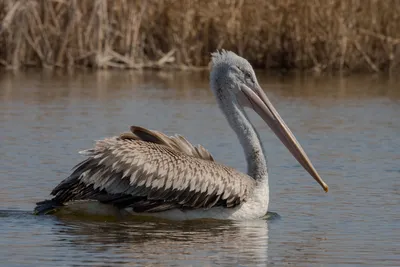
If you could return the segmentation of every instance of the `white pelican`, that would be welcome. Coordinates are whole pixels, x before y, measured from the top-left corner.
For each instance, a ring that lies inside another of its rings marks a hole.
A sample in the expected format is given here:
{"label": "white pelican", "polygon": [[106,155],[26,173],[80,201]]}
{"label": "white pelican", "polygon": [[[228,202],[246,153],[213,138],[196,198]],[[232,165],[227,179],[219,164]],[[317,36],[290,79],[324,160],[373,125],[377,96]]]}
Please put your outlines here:
{"label": "white pelican", "polygon": [[201,146],[194,146],[181,136],[167,136],[159,132],[132,126],[131,132],[98,141],[93,148],[80,152],[88,158],[77,165],[70,176],[52,190],[53,199],[37,203],[35,214],[45,214],[69,207],[86,208],[85,212],[141,215],[160,217],[179,220],[205,218],[240,220],[259,218],[266,214],[269,202],[269,191],[267,165],[263,147],[254,128],[248,118],[244,106],[253,109],[268,125],[298,161],[321,186],[327,193],[328,187],[320,177],[302,148],[269,100],[258,83],[254,70],[248,61],[232,52],[223,50],[212,53],[212,67],[210,77],[210,85],[220,107],[243,147],[247,163],[248,175],[215,161],[209,152]]}

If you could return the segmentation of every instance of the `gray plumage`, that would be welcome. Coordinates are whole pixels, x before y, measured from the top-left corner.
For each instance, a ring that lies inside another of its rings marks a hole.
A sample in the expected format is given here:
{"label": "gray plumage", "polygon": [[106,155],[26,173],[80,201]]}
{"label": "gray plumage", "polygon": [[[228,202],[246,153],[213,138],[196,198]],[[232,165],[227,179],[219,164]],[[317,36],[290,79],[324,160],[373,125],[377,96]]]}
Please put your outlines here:
{"label": "gray plumage", "polygon": [[[89,157],[76,166],[72,174],[58,185],[51,193],[54,197],[52,202],[61,205],[70,201],[85,200],[97,200],[103,203],[112,204],[120,208],[131,208],[137,212],[157,212],[175,208],[203,208],[207,209],[216,206],[234,207],[242,202],[255,185],[255,181],[250,177],[235,170],[215,162],[209,152],[201,146],[194,147],[182,136],[169,137],[159,132],[132,126],[131,133],[125,133],[117,137],[108,138],[98,141],[94,148],[80,152]],[[38,207],[42,206],[38,202]],[[41,212],[37,208],[37,213]]]}
{"label": "gray plumage", "polygon": [[81,152],[88,158],[77,165],[70,176],[53,189],[51,193],[55,198],[37,203],[36,214],[47,213],[71,201],[88,200],[96,200],[102,203],[109,204],[121,209],[130,208],[135,212],[159,212],[174,209],[208,209],[219,206],[233,208],[247,201],[258,188],[257,194],[263,195],[254,199],[258,206],[254,216],[264,212],[268,205],[268,182],[267,167],[262,146],[257,133],[248,119],[243,107],[252,107],[249,98],[241,91],[240,86],[251,88],[259,88],[255,74],[248,61],[231,52],[223,50],[212,54],[212,70],[210,76],[210,84],[219,105],[232,128],[236,133],[245,153],[248,167],[248,175],[216,162],[208,151],[201,146],[194,147],[184,138],[180,136],[169,137],[159,132],[133,126],[130,133],[124,133],[117,137],[106,138],[97,142],[94,148]]}

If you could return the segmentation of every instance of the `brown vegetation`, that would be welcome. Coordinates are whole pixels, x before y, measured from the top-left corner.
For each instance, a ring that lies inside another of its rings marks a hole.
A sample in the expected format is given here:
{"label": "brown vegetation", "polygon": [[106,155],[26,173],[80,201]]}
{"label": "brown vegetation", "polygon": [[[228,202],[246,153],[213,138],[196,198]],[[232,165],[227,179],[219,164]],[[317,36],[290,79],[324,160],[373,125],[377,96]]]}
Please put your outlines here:
{"label": "brown vegetation", "polygon": [[0,64],[8,68],[19,68],[23,66],[60,67],[73,67],[80,66],[98,68],[116,67],[121,68],[203,67],[208,65],[210,52],[222,48],[233,50],[249,59],[253,64],[260,68],[311,69],[318,71],[333,71],[337,70],[352,71],[390,71],[400,68],[400,0],[236,0],[0,0]]}

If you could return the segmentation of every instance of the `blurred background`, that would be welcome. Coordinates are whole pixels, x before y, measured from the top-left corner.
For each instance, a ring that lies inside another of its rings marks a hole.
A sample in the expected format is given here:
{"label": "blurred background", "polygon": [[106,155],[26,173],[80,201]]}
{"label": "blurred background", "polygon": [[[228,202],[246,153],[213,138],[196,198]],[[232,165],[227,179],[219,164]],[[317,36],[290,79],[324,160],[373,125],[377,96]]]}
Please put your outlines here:
{"label": "blurred background", "polygon": [[209,61],[209,52],[222,48],[235,51],[250,60],[255,67],[262,68],[312,70],[316,72],[327,71],[342,71],[391,72],[400,67],[400,3],[396,0],[314,0],[310,1],[288,0],[227,0],[223,1],[175,0],[92,0],[1,0],[0,5],[0,64],[7,68],[17,69],[26,66],[53,68],[89,67],[96,68],[162,68],[171,67],[180,69],[206,67]]}

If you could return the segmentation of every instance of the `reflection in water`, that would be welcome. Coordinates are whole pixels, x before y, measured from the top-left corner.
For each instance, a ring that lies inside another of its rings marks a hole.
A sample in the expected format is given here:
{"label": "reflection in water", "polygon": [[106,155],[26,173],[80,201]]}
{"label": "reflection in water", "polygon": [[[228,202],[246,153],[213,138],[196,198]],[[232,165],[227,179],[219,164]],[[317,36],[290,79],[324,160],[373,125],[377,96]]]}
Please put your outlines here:
{"label": "reflection in water", "polygon": [[[5,248],[0,241],[1,252],[0,257],[6,257],[10,266],[18,263],[28,263],[30,258],[42,258],[40,266],[59,266],[64,264],[75,265],[88,264],[97,266],[124,265],[133,266],[140,264],[158,266],[249,266],[265,266],[268,259],[268,222],[264,220],[245,222],[211,221],[195,222],[139,221],[104,222],[67,218],[43,217],[33,216],[24,212],[0,211],[0,218],[4,219],[0,224],[0,236],[9,239],[13,236],[14,243]],[[24,226],[24,230],[14,228],[11,223]],[[23,255],[24,260],[20,259],[17,255]]]}
{"label": "reflection in water", "polygon": [[[3,101],[20,101],[42,104],[43,103],[50,103],[58,99],[64,99],[67,101],[73,101],[77,99],[95,99],[103,101],[113,98],[118,99],[127,97],[126,90],[128,90],[138,98],[146,99],[150,97],[155,97],[161,99],[180,99],[209,98],[212,94],[208,87],[208,72],[148,72],[128,71],[124,72],[112,71],[80,72],[68,74],[55,72],[39,72],[29,72],[5,73],[0,73],[0,98]],[[28,83],[30,87],[28,91],[22,91],[16,89],[27,85]],[[187,90],[188,88],[196,90]]]}
{"label": "reflection in water", "polygon": [[48,216],[36,217],[25,211],[32,211],[35,202],[47,197],[48,192],[70,173],[70,168],[82,159],[76,152],[91,147],[94,140],[124,132],[133,124],[159,130],[168,134],[180,133],[193,143],[205,145],[217,160],[246,172],[243,154],[236,137],[221,114],[209,89],[207,72],[122,72],[114,71],[58,73],[28,71],[21,73],[0,73],[0,209],[8,211],[0,213],[0,266],[6,258],[5,266],[67,266],[178,265],[182,266],[241,265],[346,266],[398,266],[400,261],[398,245],[400,241],[400,167],[400,84],[396,77],[341,77],[273,76],[257,74],[270,99],[299,140],[321,175],[331,187],[328,194],[324,194],[260,119],[250,115],[264,143],[270,169],[270,208],[282,216],[281,220],[242,223],[212,222],[170,224],[163,221],[141,222],[91,222]]}
{"label": "reflection in water", "polygon": [[[130,90],[135,93],[135,97],[143,98],[154,97],[164,99],[198,99],[213,100],[208,81],[208,71],[186,72],[175,72],[161,71],[157,72],[145,71],[98,71],[94,72],[87,70],[80,72],[72,69],[71,73],[38,71],[0,73],[0,97],[4,101],[21,99],[27,102],[29,98],[37,103],[44,103],[52,101],[58,98],[68,98],[72,100],[76,98],[93,98],[105,101],[111,97],[116,98],[126,97],[123,91]],[[334,98],[355,99],[373,99],[377,97],[386,97],[394,101],[400,101],[400,79],[396,77],[368,76],[356,76],[342,77],[328,76],[312,77],[301,74],[294,74],[290,76],[281,76],[270,73],[263,73],[258,70],[257,75],[265,90],[279,96],[300,99],[318,100],[328,104]],[[30,85],[29,92],[16,89],[26,86],[26,83]]]}
{"label": "reflection in water", "polygon": [[261,81],[267,84],[266,88],[273,88],[273,91],[277,91],[283,96],[292,98],[311,99],[317,99],[325,103],[329,103],[333,99],[344,99],[348,100],[353,99],[373,99],[379,97],[391,97],[389,98],[400,100],[400,79],[397,77],[369,76],[362,75],[342,76],[333,76],[325,75],[314,77],[302,74],[297,74],[289,77],[285,76],[279,77],[261,76]]}
{"label": "reflection in water", "polygon": [[268,225],[265,220],[246,222],[225,222],[209,221],[204,223],[196,222],[177,223],[165,222],[140,222],[134,221],[119,223],[99,223],[76,221],[63,221],[67,227],[55,229],[54,235],[60,237],[60,242],[68,238],[74,247],[84,248],[89,255],[96,254],[98,251],[112,249],[115,254],[124,255],[123,260],[128,262],[138,260],[145,255],[148,260],[157,261],[163,264],[177,262],[177,260],[183,260],[180,265],[199,263],[205,264],[203,266],[216,264],[221,265],[258,265],[267,262],[268,234]]}

